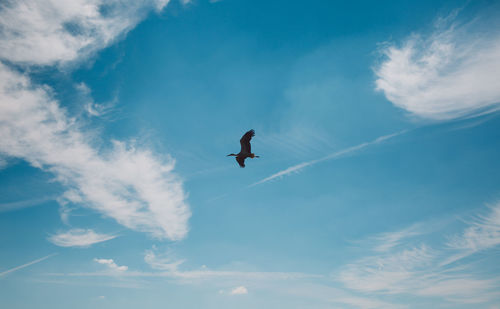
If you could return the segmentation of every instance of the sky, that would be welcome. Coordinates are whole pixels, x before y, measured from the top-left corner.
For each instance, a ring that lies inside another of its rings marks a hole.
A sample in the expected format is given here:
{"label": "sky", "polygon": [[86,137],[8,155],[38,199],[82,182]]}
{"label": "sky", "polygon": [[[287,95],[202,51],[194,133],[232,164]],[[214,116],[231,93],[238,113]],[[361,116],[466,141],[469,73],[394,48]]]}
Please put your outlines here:
{"label": "sky", "polygon": [[[218,308],[315,308],[500,308],[500,100],[500,3],[496,1],[375,1],[113,0],[25,0],[0,3],[0,308]],[[261,157],[248,160],[242,169],[229,154],[239,152],[239,138],[251,128],[256,131],[251,150]]]}

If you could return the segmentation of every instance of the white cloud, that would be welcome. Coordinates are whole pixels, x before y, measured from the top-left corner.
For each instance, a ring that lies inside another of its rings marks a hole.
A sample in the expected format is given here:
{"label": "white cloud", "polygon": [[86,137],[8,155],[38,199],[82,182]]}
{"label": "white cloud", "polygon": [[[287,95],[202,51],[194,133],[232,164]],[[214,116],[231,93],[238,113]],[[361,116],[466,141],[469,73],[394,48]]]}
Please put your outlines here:
{"label": "white cloud", "polygon": [[147,250],[144,259],[146,263],[150,265],[151,268],[161,270],[173,272],[177,272],[178,270],[178,266],[182,264],[185,260],[175,260],[173,259],[168,255],[167,254],[159,256],[153,251],[151,250]]}
{"label": "white cloud", "polygon": [[234,288],[233,288],[230,293],[232,295],[241,295],[248,294],[248,291],[246,287],[244,286],[239,286]]}
{"label": "white cloud", "polygon": [[47,202],[56,199],[53,197],[48,196],[44,197],[38,198],[24,200],[20,201],[4,203],[0,203],[0,213],[2,212],[13,211],[30,207],[36,206]]}
{"label": "white cloud", "polygon": [[376,85],[377,90],[383,91],[388,100],[398,107],[402,108],[418,116],[434,119],[450,119],[481,112],[489,112],[498,109],[500,101],[500,81],[497,76],[500,69],[500,34],[498,22],[486,25],[476,25],[472,23],[461,25],[455,23],[451,25],[442,18],[431,35],[412,35],[398,46],[393,45],[383,49],[386,59],[374,69],[377,76]]}
{"label": "white cloud", "polygon": [[[358,296],[340,289],[328,286],[330,281],[326,276],[313,274],[290,272],[270,272],[242,271],[234,270],[234,264],[230,270],[213,270],[204,265],[198,269],[190,270],[182,270],[178,268],[183,261],[173,258],[171,253],[161,254],[155,254],[156,247],[151,250],[146,251],[144,259],[152,268],[161,271],[148,272],[129,270],[119,273],[119,283],[128,282],[127,287],[146,287],[150,284],[156,287],[162,282],[158,279],[163,278],[170,283],[199,285],[204,283],[211,288],[216,288],[219,294],[236,295],[248,294],[249,286],[253,290],[263,290],[267,293],[272,292],[293,297],[301,297],[306,299],[311,303],[315,302],[337,304],[346,304],[350,306],[365,308],[400,308],[405,307],[378,300],[374,297]],[[53,276],[64,276],[83,280],[90,277],[99,277],[106,278],[99,281],[116,280],[116,272],[103,271],[105,272],[57,274],[49,274]],[[95,279],[90,279],[88,284],[95,284]],[[116,286],[116,281],[111,281],[110,286]],[[225,288],[232,285],[232,289]],[[140,278],[136,282],[134,278]],[[242,264],[237,264],[242,268]]]}
{"label": "white cloud", "polygon": [[4,276],[8,274],[16,271],[27,267],[38,263],[43,261],[57,254],[54,253],[41,258],[35,260],[24,264],[7,270],[2,272],[0,272],[0,277]]}
{"label": "white cloud", "polygon": [[74,0],[70,1],[60,0],[39,1],[35,0],[26,0],[22,1],[10,1],[3,4],[0,13],[0,59],[26,64],[45,65],[59,64],[80,59],[110,44],[118,37],[131,29],[152,9],[160,10],[167,4],[169,0],[143,0],[139,1],[101,0]]}
{"label": "white cloud", "polygon": [[446,262],[446,264],[453,262],[480,251],[485,250],[500,245],[500,203],[497,203],[496,205],[489,207],[489,212],[485,215],[481,215],[467,225],[469,225],[461,234],[451,237],[447,244],[448,247],[457,251],[457,253],[449,258]]}
{"label": "white cloud", "polygon": [[[17,157],[25,160],[33,166],[52,173],[68,190],[59,200],[62,206],[62,219],[66,221],[72,205],[82,205],[93,209],[129,228],[149,233],[155,237],[176,240],[183,238],[187,232],[187,221],[190,216],[181,182],[173,172],[174,160],[167,155],[158,156],[148,149],[139,149],[132,143],[111,141],[111,150],[97,147],[99,137],[92,132],[84,129],[79,121],[69,115],[51,96],[51,89],[33,84],[28,75],[19,72],[0,62],[0,157]],[[88,0],[66,1],[59,0],[45,1],[26,0],[4,3],[0,12],[0,60],[25,65],[62,65],[84,59],[88,55],[108,45],[132,28],[152,9],[161,10],[169,0],[119,1]],[[104,107],[93,104],[86,108],[93,115],[102,114]],[[80,91],[91,91],[82,86]]]}
{"label": "white cloud", "polygon": [[[410,294],[415,296],[439,298],[443,301],[458,303],[486,303],[499,298],[495,292],[500,285],[500,281],[488,275],[482,275],[478,272],[473,260],[464,259],[479,251],[494,247],[499,245],[500,217],[500,206],[491,208],[491,213],[480,220],[469,224],[460,234],[453,236],[451,241],[431,246],[428,239],[424,240],[421,236],[435,232],[434,224],[428,226],[421,224],[391,233],[385,233],[369,238],[369,254],[342,267],[335,279],[340,282],[348,289],[363,293],[378,293],[382,295],[395,295]],[[435,239],[440,239],[439,235],[427,235]],[[452,264],[457,261],[461,263]]]}
{"label": "white cloud", "polygon": [[187,234],[187,221],[190,215],[181,182],[173,172],[174,161],[169,157],[160,158],[147,149],[138,149],[132,144],[114,141],[110,150],[100,150],[91,144],[96,137],[82,129],[74,118],[69,117],[64,109],[51,98],[49,90],[45,87],[32,85],[28,78],[0,64],[0,152],[6,155],[24,159],[36,167],[52,172],[60,182],[68,188],[68,192],[62,197],[61,202],[79,204],[96,210],[129,228],[149,233],[158,238],[181,239]]}
{"label": "white cloud", "polygon": [[388,294],[401,293],[407,292],[411,289],[416,288],[416,279],[418,271],[430,266],[430,263],[433,258],[429,248],[425,246],[421,246],[403,250],[385,255],[377,255],[364,258],[354,263],[346,265],[340,273],[338,279],[347,287],[351,289],[366,292],[383,292]]}
{"label": "white cloud", "polygon": [[73,229],[68,231],[52,235],[48,238],[52,243],[58,246],[65,247],[87,247],[92,245],[98,243],[106,241],[113,239],[118,236],[106,234],[99,234],[90,229]]}
{"label": "white cloud", "polygon": [[400,135],[406,133],[407,130],[395,133],[379,137],[372,141],[363,143],[358,145],[346,148],[335,152],[318,159],[313,160],[294,165],[265,178],[257,182],[250,185],[250,187],[265,183],[276,179],[280,179],[291,174],[300,172],[303,169],[309,166],[311,166],[324,161],[336,159],[348,154],[354,153],[363,149],[369,146],[375,145]]}
{"label": "white cloud", "polygon": [[109,270],[117,272],[123,272],[129,269],[128,268],[127,266],[119,266],[115,263],[113,259],[100,259],[96,258],[93,260],[97,263],[107,266]]}

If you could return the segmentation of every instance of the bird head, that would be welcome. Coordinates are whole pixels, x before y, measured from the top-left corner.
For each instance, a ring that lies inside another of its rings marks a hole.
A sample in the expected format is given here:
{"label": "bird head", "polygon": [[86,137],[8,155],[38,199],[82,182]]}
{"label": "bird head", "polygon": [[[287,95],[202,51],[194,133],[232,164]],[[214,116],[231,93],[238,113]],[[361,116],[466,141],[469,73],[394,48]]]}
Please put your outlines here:
{"label": "bird head", "polygon": [[231,154],[226,155],[228,156],[237,156],[237,154],[231,153]]}

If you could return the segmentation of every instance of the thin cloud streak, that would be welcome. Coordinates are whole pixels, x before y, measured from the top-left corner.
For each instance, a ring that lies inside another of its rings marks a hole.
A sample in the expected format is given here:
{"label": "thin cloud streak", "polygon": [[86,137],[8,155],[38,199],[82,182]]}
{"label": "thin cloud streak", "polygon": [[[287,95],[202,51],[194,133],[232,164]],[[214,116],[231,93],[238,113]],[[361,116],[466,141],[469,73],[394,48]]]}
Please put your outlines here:
{"label": "thin cloud streak", "polygon": [[35,260],[19,266],[13,268],[6,271],[0,273],[0,277],[2,277],[8,274],[16,271],[30,266],[36,264],[45,260],[55,255],[57,255],[57,253],[52,253],[54,254],[51,254],[41,258]]}
{"label": "thin cloud streak", "polygon": [[49,241],[58,246],[65,247],[88,247],[94,244],[106,241],[113,239],[117,237],[116,235],[103,234],[99,234],[90,229],[71,229],[71,230],[52,235],[48,238]]}
{"label": "thin cloud streak", "polygon": [[274,174],[259,181],[248,186],[251,187],[265,183],[275,179],[280,179],[293,173],[298,173],[303,169],[321,162],[329,160],[336,159],[344,155],[352,153],[363,149],[369,146],[375,145],[406,133],[409,130],[405,130],[391,134],[379,137],[372,141],[363,143],[358,145],[347,148],[333,153],[318,159],[313,160],[301,163],[290,167]]}
{"label": "thin cloud streak", "polygon": [[55,201],[55,199],[52,195],[47,197],[37,198],[13,202],[3,203],[0,204],[0,213],[4,212],[20,210],[21,209],[32,207],[40,205],[49,201]]}
{"label": "thin cloud streak", "polygon": [[[417,224],[399,231],[381,234],[368,238],[368,254],[341,267],[335,279],[350,290],[362,293],[378,293],[382,295],[395,295],[410,294],[420,297],[437,297],[444,301],[452,303],[486,303],[498,300],[499,294],[495,292],[500,285],[500,281],[490,275],[475,272],[474,254],[500,245],[500,203],[490,208],[490,212],[474,222],[469,222],[461,232],[457,234],[447,235],[434,229],[434,224]],[[430,238],[437,239],[443,238],[450,240],[433,245],[421,236],[429,233],[435,233]]]}

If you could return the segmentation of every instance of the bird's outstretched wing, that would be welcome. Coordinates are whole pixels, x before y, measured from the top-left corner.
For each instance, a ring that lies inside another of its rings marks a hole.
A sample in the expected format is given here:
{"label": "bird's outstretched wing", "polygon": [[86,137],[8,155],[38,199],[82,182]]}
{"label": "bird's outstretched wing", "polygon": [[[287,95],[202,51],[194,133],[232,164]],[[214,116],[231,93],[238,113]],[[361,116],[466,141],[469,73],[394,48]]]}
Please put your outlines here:
{"label": "bird's outstretched wing", "polygon": [[250,141],[253,136],[255,136],[255,131],[252,129],[245,133],[240,140],[241,148],[241,152],[244,153],[251,153],[251,148]]}
{"label": "bird's outstretched wing", "polygon": [[236,157],[236,160],[240,166],[240,167],[244,168],[245,167],[244,160],[245,162],[245,158],[241,157]]}

